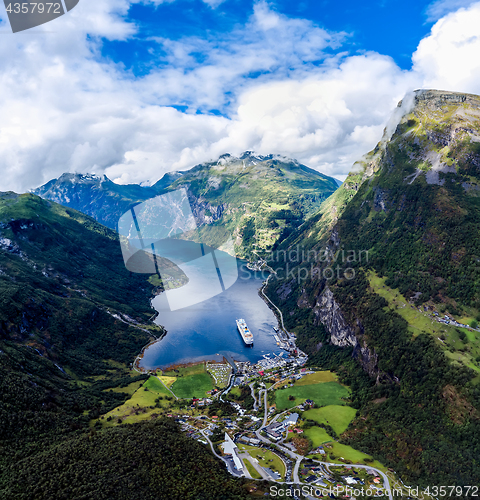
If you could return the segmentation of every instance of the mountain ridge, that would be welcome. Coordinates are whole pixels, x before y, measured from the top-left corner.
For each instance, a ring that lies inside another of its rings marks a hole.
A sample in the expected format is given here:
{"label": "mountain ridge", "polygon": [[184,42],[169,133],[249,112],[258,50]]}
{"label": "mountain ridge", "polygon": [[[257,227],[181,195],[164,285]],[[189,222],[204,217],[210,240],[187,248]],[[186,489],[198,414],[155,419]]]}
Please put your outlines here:
{"label": "mountain ridge", "polygon": [[[375,149],[358,162],[343,184],[322,206],[319,211],[278,247],[292,268],[289,276],[270,283],[267,290],[273,301],[283,310],[287,328],[296,331],[300,347],[322,366],[341,366],[352,384],[359,415],[345,437],[347,442],[371,453],[383,463],[391,465],[408,481],[424,485],[452,481],[465,485],[480,474],[478,433],[480,422],[480,332],[475,326],[480,316],[480,200],[478,188],[480,176],[480,96],[440,91],[419,91],[414,94],[413,107],[403,114],[391,137],[385,136]],[[327,258],[322,260],[297,262],[288,260],[288,249],[304,249],[303,255],[327,249]],[[446,457],[446,449],[453,450],[455,464]],[[286,265],[272,259],[270,266]],[[358,259],[367,252],[368,259]],[[470,322],[474,327],[461,327]]]}
{"label": "mountain ridge", "polygon": [[320,206],[321,202],[338,188],[340,182],[287,157],[274,154],[263,156],[248,150],[237,157],[226,152],[216,160],[199,164],[186,171],[168,173],[151,186],[117,185],[104,176],[65,174],[33,191],[37,195],[79,210],[95,218],[100,222],[114,229],[121,215],[134,206],[146,200],[170,191],[182,188],[187,189],[192,210],[199,227],[222,224],[229,230],[234,239],[236,252],[240,257],[249,258],[253,251],[263,250],[272,246],[297,224],[302,222]]}

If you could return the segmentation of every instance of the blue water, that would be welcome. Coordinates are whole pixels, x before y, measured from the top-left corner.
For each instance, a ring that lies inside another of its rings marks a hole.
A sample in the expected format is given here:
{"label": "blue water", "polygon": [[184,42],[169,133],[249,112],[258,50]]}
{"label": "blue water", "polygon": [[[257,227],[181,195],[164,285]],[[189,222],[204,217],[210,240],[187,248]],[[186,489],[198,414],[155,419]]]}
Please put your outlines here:
{"label": "blue water", "polygon": [[[255,362],[261,359],[264,354],[284,352],[276,345],[273,326],[277,326],[276,317],[258,293],[266,274],[250,272],[239,260],[239,277],[233,286],[212,298],[200,303],[183,309],[172,311],[168,310],[167,299],[164,293],[158,296],[151,302],[159,314],[155,322],[164,326],[168,333],[164,338],[148,347],[139,365],[146,369],[164,368],[175,364],[214,359],[216,355],[230,355],[234,360]],[[244,318],[254,337],[254,347],[246,347],[237,329],[235,319]]]}

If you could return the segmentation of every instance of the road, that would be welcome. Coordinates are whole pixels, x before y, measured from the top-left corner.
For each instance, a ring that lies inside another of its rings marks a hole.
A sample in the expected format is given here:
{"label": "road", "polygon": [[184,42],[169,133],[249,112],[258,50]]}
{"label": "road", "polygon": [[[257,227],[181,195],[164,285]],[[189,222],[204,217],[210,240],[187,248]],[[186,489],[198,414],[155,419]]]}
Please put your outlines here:
{"label": "road", "polygon": [[[299,484],[300,480],[298,474],[300,464],[304,457],[293,452],[282,446],[277,444],[278,448],[282,450],[282,452],[289,456],[296,461],[295,466],[293,472],[293,482]],[[265,427],[268,419],[267,390],[261,390],[259,393],[259,397],[261,397],[261,393],[264,392],[264,417],[262,427]],[[256,431],[255,430],[256,438],[269,445],[272,445],[272,442],[260,434],[260,429]],[[276,418],[272,419],[276,421]]]}
{"label": "road", "polygon": [[253,385],[254,387],[254,383],[250,383],[249,386],[251,390],[251,394],[254,400],[254,411],[257,411],[258,409],[258,405],[257,400],[255,395],[255,391]]}
{"label": "road", "polygon": [[[357,468],[367,469],[371,469],[375,471],[378,475],[382,477],[384,481],[384,487],[390,500],[393,500],[393,496],[391,490],[390,483],[388,477],[383,472],[378,469],[368,465],[353,464],[349,464],[349,466]],[[328,467],[329,466],[345,466],[345,464],[332,463],[328,462],[322,462],[317,460],[313,460]]]}
{"label": "road", "polygon": [[178,397],[172,392],[174,391],[171,391],[161,379],[158,375],[157,377],[158,379],[163,385],[175,398],[176,399],[178,400]]}
{"label": "road", "polygon": [[241,477],[243,474],[236,470],[233,466],[233,461],[225,458],[216,453],[213,444],[209,438],[204,431],[205,430],[200,430],[201,434],[202,434],[209,444],[212,452],[215,456],[224,462],[227,468],[231,474],[237,477]]}
{"label": "road", "polygon": [[262,425],[262,427],[265,427],[267,423],[268,415],[267,393],[267,392],[266,388],[265,390],[260,390],[259,393],[259,398],[261,398],[261,394],[263,391],[264,395],[264,419]]}
{"label": "road", "polygon": [[[302,484],[299,477],[299,470],[302,461],[305,457],[294,452],[276,442],[276,446],[286,455],[295,460],[295,465],[293,471],[293,483],[281,483],[284,484]],[[388,477],[380,470],[368,465],[362,465],[352,464],[353,467],[357,468],[370,469],[374,470],[377,474],[383,478],[384,483],[384,487],[390,500],[393,500],[390,484]],[[264,419],[261,428],[265,427],[267,423],[268,417],[267,390],[259,390],[259,396],[261,399],[261,393],[264,392]],[[256,438],[269,445],[273,445],[271,441],[261,435],[259,430],[255,431]],[[323,462],[315,459],[314,461],[327,467],[330,466],[346,466],[342,463],[337,463]],[[275,421],[280,415],[278,415],[271,421]]]}
{"label": "road", "polygon": [[[274,274],[270,274],[267,278],[265,285],[261,288],[261,292],[262,294],[265,298],[278,312],[280,317],[282,329],[283,331],[288,333],[285,328],[283,318],[282,312],[280,310],[268,297],[264,292],[264,290],[268,284],[268,282],[270,278]],[[276,273],[271,267],[267,266],[272,272],[272,273],[276,274]]]}

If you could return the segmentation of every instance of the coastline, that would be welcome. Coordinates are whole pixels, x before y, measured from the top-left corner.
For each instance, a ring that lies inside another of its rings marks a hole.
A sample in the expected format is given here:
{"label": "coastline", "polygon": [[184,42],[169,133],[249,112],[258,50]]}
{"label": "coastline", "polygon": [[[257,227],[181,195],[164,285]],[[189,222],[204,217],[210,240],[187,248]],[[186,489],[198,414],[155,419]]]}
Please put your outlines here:
{"label": "coastline", "polygon": [[142,367],[140,365],[140,361],[142,360],[145,353],[146,349],[155,343],[162,340],[165,336],[167,333],[166,329],[165,332],[162,336],[158,338],[154,338],[150,341],[142,348],[140,352],[136,357],[132,365],[132,369],[140,373],[147,373],[152,370],[146,370]]}
{"label": "coastline", "polygon": [[[139,373],[145,374],[148,373],[155,373],[157,370],[168,371],[183,367],[198,365],[199,363],[212,362],[218,363],[220,359],[213,359],[217,356],[223,356],[221,355],[208,354],[202,359],[190,359],[186,358],[176,363],[166,366],[154,366],[147,368],[140,365],[147,349],[157,342],[162,340],[168,332],[164,329],[164,333],[161,337],[150,340],[141,350],[132,363],[132,369]],[[268,277],[264,283],[261,283],[257,290],[257,293],[269,310],[273,312],[276,319],[280,332],[288,338],[287,342],[291,342],[295,345],[294,349],[297,349],[294,339],[284,328],[282,314],[280,310],[270,300],[264,291],[273,273],[270,267]],[[159,312],[155,310],[151,320],[157,320],[159,316]],[[154,309],[153,302],[157,295],[150,300],[152,309]],[[232,361],[236,364],[241,361],[233,359]],[[291,350],[284,347],[280,347],[284,350],[290,351]],[[269,266],[264,266],[263,271],[267,270]],[[157,325],[163,327],[163,325]]]}

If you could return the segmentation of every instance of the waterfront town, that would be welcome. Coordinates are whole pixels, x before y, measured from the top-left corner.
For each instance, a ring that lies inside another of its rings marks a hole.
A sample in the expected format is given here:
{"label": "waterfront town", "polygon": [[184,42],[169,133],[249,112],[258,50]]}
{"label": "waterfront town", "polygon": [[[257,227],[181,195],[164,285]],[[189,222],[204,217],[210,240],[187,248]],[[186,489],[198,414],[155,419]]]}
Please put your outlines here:
{"label": "waterfront town", "polygon": [[[366,454],[345,444],[340,436],[351,427],[357,412],[350,405],[350,390],[339,381],[335,373],[305,366],[309,357],[296,346],[294,335],[275,327],[275,339],[283,349],[281,353],[264,354],[261,359],[254,363],[223,358],[150,371],[148,380],[137,388],[132,397],[125,405],[101,417],[96,425],[113,425],[115,421],[127,423],[163,415],[174,419],[186,435],[209,448],[216,457],[223,461],[229,473],[252,481],[252,488],[258,488],[273,497],[282,494],[287,497],[302,499],[327,498],[391,498],[402,493],[407,499],[410,489],[400,481],[393,471]],[[265,492],[265,484],[271,485]]]}

